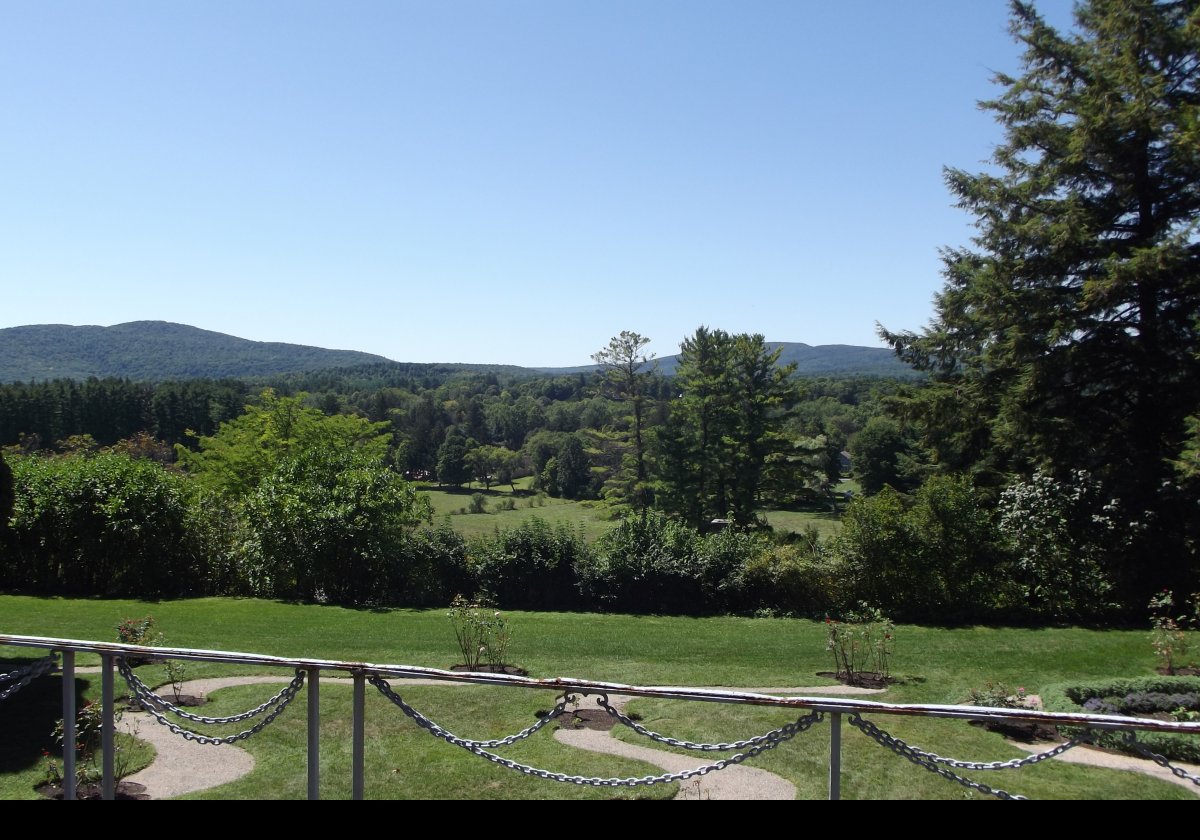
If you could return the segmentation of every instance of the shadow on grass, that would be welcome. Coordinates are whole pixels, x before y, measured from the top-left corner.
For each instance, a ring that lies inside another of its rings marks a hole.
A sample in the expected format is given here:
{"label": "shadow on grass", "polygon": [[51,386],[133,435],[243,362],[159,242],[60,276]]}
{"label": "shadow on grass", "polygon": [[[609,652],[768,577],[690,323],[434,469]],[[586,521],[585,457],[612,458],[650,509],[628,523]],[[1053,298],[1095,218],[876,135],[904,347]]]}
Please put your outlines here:
{"label": "shadow on grass", "polygon": [[[62,675],[54,674],[35,679],[6,700],[0,702],[0,774],[29,770],[43,760],[43,750],[61,757],[61,747],[55,743],[54,732],[57,723],[62,717]],[[84,692],[90,683],[84,679],[76,679],[76,709],[84,704]],[[4,667],[9,671],[13,667],[32,663],[37,660],[4,659]]]}

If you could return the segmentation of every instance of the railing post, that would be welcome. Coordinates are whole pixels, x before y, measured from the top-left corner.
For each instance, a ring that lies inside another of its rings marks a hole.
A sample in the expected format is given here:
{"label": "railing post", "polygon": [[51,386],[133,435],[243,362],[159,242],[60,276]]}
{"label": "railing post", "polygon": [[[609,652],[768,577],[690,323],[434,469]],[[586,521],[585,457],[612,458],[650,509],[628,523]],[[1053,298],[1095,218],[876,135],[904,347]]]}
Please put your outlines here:
{"label": "railing post", "polygon": [[320,762],[319,739],[320,734],[319,723],[319,669],[311,668],[308,673],[307,704],[307,724],[308,746],[307,756],[308,768],[308,787],[307,796],[310,801],[319,799]]}
{"label": "railing post", "polygon": [[829,800],[840,800],[841,794],[841,781],[840,777],[841,769],[841,713],[830,713],[830,752],[829,775]]}
{"label": "railing post", "polygon": [[115,724],[113,659],[112,655],[102,655],[102,800],[113,800],[115,796],[114,768],[115,764]]}
{"label": "railing post", "polygon": [[62,655],[62,701],[63,723],[63,800],[76,800],[76,745],[75,660],[74,650],[63,650]]}
{"label": "railing post", "polygon": [[353,673],[352,743],[352,800],[362,800],[364,791],[364,759],[365,725],[364,715],[365,701],[365,674],[359,670]]}

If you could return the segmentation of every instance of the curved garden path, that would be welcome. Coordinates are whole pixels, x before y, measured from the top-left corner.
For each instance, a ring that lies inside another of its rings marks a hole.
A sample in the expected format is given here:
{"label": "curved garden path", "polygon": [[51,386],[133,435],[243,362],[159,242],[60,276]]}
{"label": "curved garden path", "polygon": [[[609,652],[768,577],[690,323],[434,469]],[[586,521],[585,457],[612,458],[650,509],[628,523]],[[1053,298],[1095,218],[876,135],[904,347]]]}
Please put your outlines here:
{"label": "curved garden path", "polygon": [[[144,713],[125,713],[121,724],[134,735],[153,744],[158,754],[149,766],[126,779],[146,786],[146,793],[156,800],[223,785],[250,773],[255,761],[248,752],[234,745],[202,745],[176,736]],[[758,768],[738,765],[685,782],[675,799],[795,799],[796,789],[788,780]],[[704,758],[681,755],[617,740],[607,731],[591,729],[557,729],[554,738],[575,748],[638,759],[671,773],[691,769],[706,762]],[[1200,787],[1147,760],[1079,746],[1055,759],[1091,766],[1142,773],[1181,785],[1200,797]],[[239,685],[287,683],[288,679],[274,676],[246,676],[192,680],[183,685],[183,692],[200,697],[222,688]],[[742,691],[782,695],[853,694],[876,693],[872,690],[845,686],[746,688]],[[418,679],[402,681],[407,685],[466,685],[470,684]],[[1035,753],[1045,747],[1011,742],[1012,746]],[[1176,764],[1193,775],[1200,774],[1200,765]],[[631,698],[610,694],[613,705],[620,707]],[[322,684],[350,681],[325,677]]]}

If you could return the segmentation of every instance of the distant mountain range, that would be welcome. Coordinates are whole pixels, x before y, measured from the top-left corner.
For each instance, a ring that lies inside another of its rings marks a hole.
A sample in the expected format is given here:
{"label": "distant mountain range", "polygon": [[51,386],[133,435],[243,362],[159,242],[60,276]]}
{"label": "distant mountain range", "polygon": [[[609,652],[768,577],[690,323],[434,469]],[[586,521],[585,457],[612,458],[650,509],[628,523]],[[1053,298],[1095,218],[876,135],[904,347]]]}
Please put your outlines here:
{"label": "distant mountain range", "polygon": [[[195,378],[252,378],[278,374],[382,364],[398,364],[381,356],[349,350],[331,350],[302,345],[253,341],[185,325],[158,321],[140,321],[110,326],[31,325],[0,329],[0,382],[117,377],[141,381],[171,380]],[[886,349],[844,345],[812,345],[784,342],[771,345],[782,347],[781,362],[796,362],[798,375],[845,376],[857,375],[908,378],[917,375]],[[465,364],[452,367],[518,374],[570,374],[595,370],[595,365],[566,368],[529,368],[492,364]],[[671,356],[657,360],[658,370],[667,375],[673,374],[679,357]]]}

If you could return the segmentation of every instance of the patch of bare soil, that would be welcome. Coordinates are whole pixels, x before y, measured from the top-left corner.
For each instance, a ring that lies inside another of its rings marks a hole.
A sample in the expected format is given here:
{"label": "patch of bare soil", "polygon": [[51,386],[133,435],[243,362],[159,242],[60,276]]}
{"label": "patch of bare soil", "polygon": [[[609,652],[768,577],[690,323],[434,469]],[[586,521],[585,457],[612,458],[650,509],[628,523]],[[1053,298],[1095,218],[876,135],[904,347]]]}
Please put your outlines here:
{"label": "patch of bare soil", "polygon": [[452,666],[450,670],[456,672],[479,673],[494,673],[519,676],[528,676],[528,671],[518,666],[507,664],[502,665],[480,664],[474,667],[464,664],[457,664]]}
{"label": "patch of bare soil", "polygon": [[899,681],[894,677],[876,672],[856,672],[850,675],[843,672],[818,672],[817,676],[838,680],[841,684],[873,689],[883,689]]}
{"label": "patch of bare soil", "polygon": [[[133,782],[121,781],[116,785],[114,793],[116,800],[148,800],[152,798],[147,794],[145,785]],[[89,783],[77,787],[76,796],[77,800],[102,800],[102,786],[98,783]],[[63,800],[64,792],[62,786],[57,784],[44,784],[36,788],[36,792],[45,798]]]}

